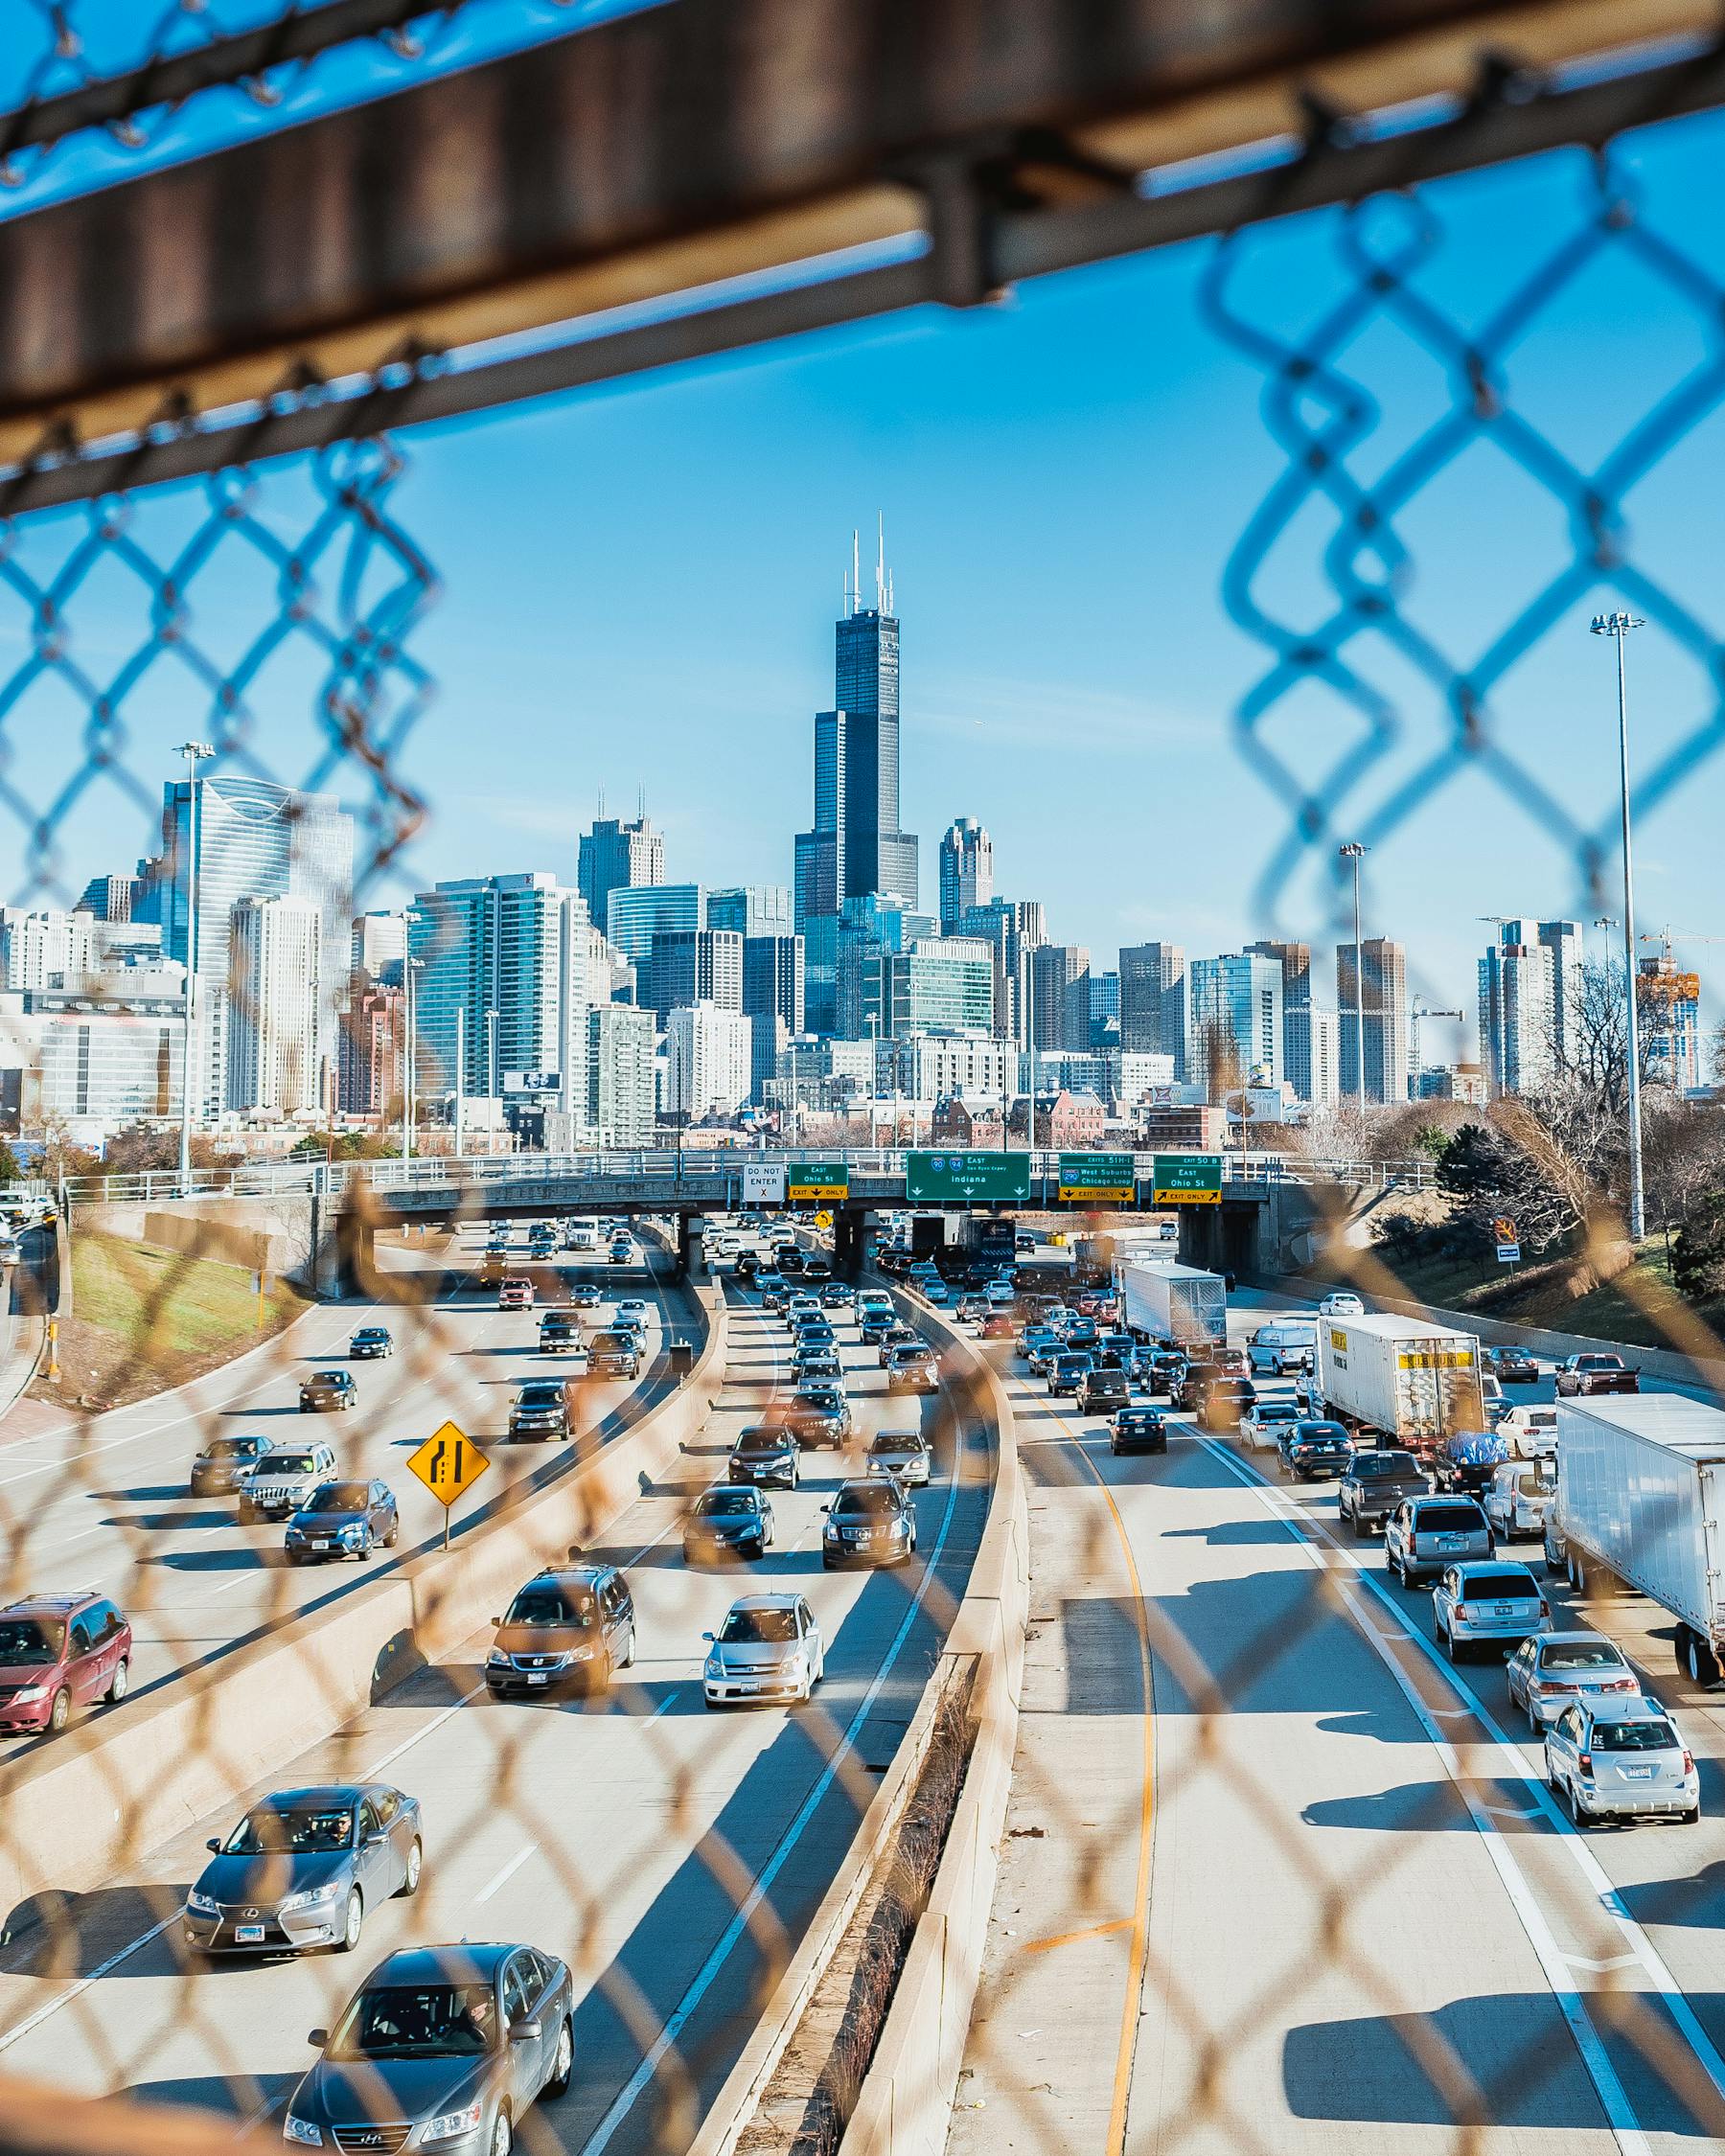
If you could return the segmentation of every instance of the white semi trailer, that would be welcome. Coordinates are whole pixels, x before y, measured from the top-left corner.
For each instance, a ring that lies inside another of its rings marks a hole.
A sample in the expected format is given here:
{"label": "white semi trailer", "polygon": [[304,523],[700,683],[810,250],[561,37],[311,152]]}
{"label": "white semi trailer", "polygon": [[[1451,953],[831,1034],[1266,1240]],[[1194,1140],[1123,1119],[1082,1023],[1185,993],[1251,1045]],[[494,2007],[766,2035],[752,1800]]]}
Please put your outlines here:
{"label": "white semi trailer", "polygon": [[1373,1430],[1406,1447],[1430,1449],[1446,1436],[1465,1432],[1487,1432],[1490,1427],[1483,1396],[1480,1343],[1477,1337],[1424,1320],[1388,1315],[1320,1316],[1317,1324],[1317,1385],[1326,1412],[1346,1422]]}
{"label": "white semi trailer", "polygon": [[1129,1261],[1116,1264],[1116,1278],[1120,1296],[1122,1318],[1128,1328],[1154,1340],[1181,1346],[1220,1343],[1226,1341],[1227,1319],[1226,1283],[1219,1274],[1178,1264],[1155,1264]]}
{"label": "white semi trailer", "polygon": [[1699,1685],[1716,1681],[1725,1656],[1725,1411],[1677,1393],[1562,1399],[1557,1402],[1557,1492],[1546,1521],[1546,1558],[1550,1569],[1567,1573],[1574,1588],[1584,1590],[1591,1572],[1616,1576],[1668,1611],[1677,1620],[1675,1650],[1678,1666]]}

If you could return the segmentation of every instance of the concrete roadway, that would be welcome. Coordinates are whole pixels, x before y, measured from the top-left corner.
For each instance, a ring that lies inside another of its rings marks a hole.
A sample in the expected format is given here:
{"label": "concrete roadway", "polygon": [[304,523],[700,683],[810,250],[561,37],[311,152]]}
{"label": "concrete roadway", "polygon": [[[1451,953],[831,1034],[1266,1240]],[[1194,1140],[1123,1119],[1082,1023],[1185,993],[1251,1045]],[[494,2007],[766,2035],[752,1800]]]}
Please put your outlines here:
{"label": "concrete roadway", "polygon": [[[689,2114],[666,2121],[660,2105],[692,2080],[697,2107],[714,2094],[752,2026],[765,1959],[795,1940],[817,1906],[916,1706],[973,1559],[985,1510],[993,1433],[970,1432],[961,1463],[943,1441],[932,1485],[917,1493],[920,1560],[902,1571],[824,1573],[819,1560],[820,1508],[843,1472],[837,1455],[808,1454],[800,1491],[776,1494],[777,1545],[761,1564],[690,1571],[680,1554],[680,1524],[690,1494],[720,1474],[733,1435],[788,1376],[785,1329],[750,1304],[733,1312],[730,1385],[680,1481],[644,1495],[607,1540],[631,1580],[640,1618],[639,1660],[608,1703],[492,1704],[479,1678],[489,1634],[411,1683],[280,1777],[276,1785],[374,1773],[419,1796],[426,1811],[426,1867],[421,1896],[371,1912],[356,1954],[186,1968],[174,1922],[210,1834],[229,1828],[232,1817],[203,1821],[117,1881],[71,1903],[76,1943],[57,1956],[42,1933],[0,1949],[0,2066],[88,2092],[119,2090],[276,2119],[308,2057],[303,2031],[331,2022],[370,1966],[398,1944],[460,1938],[527,1939],[567,1958],[578,1972],[577,2076],[570,2097],[529,2117],[523,2145],[597,2155],[682,2145],[692,2130]],[[767,1588],[806,1593],[827,1641],[827,1677],[811,1709],[706,1711],[699,1688],[703,1641],[738,1594]],[[838,1327],[861,1429],[935,1424],[933,1401],[886,1400],[877,1363],[844,1320]]]}
{"label": "concrete roadway", "polygon": [[[1271,1456],[1249,1456],[1179,1424],[1167,1458],[1112,1459],[1102,1425],[1012,1378],[1031,1495],[1032,1630],[1017,1765],[983,1980],[948,2146],[954,2156],[1009,2150],[1367,2152],[1454,2149],[1461,2118],[1480,2122],[1472,2149],[1635,2156],[1725,2141],[1725,1998],[1715,1942],[1725,1913],[1725,1712],[1673,1674],[1668,1621],[1635,1597],[1574,1607],[1560,1584],[1547,1583],[1558,1625],[1589,1624],[1616,1636],[1669,1707],[1703,1768],[1702,1823],[1576,1833],[1545,1793],[1540,1751],[1509,1709],[1501,1663],[1446,1665],[1434,1649],[1430,1592],[1403,1593],[1383,1569],[1380,1547],[1338,1531],[1333,1483],[1279,1487]],[[1242,1295],[1230,1330],[1240,1339],[1263,1317],[1262,1299]],[[1537,1544],[1511,1549],[1542,1575]]]}
{"label": "concrete roadway", "polygon": [[[487,1230],[480,1225],[445,1249],[380,1248],[387,1271],[425,1284],[426,1303],[333,1305],[309,1312],[287,1335],[182,1390],[0,1447],[0,1596],[90,1588],[113,1596],[131,1619],[137,1643],[130,1679],[135,1692],[209,1659],[259,1628],[346,1591],[442,1534],[444,1509],[404,1467],[406,1456],[448,1417],[479,1439],[504,1439],[515,1385],[527,1378],[570,1373],[569,1358],[538,1355],[538,1310],[503,1312],[474,1277]],[[281,1522],[240,1527],[235,1498],[188,1496],[190,1460],[211,1436],[256,1434],[279,1443],[327,1438],[343,1475],[382,1477],[397,1493],[402,1524],[399,1549],[368,1563],[286,1567]],[[649,1401],[670,1388],[659,1359],[668,1310],[685,1313],[662,1255],[625,1267],[565,1255],[555,1265],[528,1266],[518,1229],[514,1253],[545,1300],[579,1279],[600,1286],[608,1301],[583,1318],[595,1326],[622,1296],[649,1301],[648,1359],[640,1382],[595,1381],[582,1392],[584,1428],[616,1415],[632,1394]],[[456,1525],[514,1481],[564,1472],[572,1457],[564,1447],[497,1443],[491,1472],[455,1510]],[[297,1404],[301,1375],[322,1365],[353,1368],[360,1405],[341,1413],[300,1414]],[[388,1323],[398,1345],[392,1359],[350,1364],[346,1346],[354,1329],[372,1321]],[[0,1738],[0,1757],[14,1757],[44,1739]]]}

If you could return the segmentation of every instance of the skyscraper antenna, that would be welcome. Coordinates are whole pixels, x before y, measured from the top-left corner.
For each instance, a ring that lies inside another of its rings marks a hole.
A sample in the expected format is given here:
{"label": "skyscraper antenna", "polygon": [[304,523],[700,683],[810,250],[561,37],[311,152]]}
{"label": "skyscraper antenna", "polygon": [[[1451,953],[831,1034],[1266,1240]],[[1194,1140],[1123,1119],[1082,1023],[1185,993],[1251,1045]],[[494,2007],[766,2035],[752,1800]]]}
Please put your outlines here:
{"label": "skyscraper antenna", "polygon": [[876,579],[876,610],[883,613],[886,609],[886,575],[884,531],[884,512],[878,512],[878,539]]}
{"label": "skyscraper antenna", "polygon": [[848,611],[853,612],[860,610],[861,603],[860,572],[860,532],[853,527],[853,546],[851,571],[851,586]]}
{"label": "skyscraper antenna", "polygon": [[638,783],[637,790],[637,819],[645,821],[645,793],[644,781]]}
{"label": "skyscraper antenna", "polygon": [[597,796],[597,808],[596,814],[597,820],[603,820],[605,812],[605,793],[603,784],[598,788]]}

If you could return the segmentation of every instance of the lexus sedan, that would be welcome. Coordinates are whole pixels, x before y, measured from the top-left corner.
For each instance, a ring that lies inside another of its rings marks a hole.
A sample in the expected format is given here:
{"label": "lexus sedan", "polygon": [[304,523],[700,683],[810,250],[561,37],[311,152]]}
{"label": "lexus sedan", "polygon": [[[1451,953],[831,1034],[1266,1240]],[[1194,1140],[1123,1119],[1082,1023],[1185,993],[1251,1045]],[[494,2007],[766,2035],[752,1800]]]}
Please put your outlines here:
{"label": "lexus sedan", "polygon": [[359,1328],[353,1335],[350,1342],[350,1355],[354,1360],[389,1358],[394,1352],[393,1339],[387,1328],[380,1325]]}
{"label": "lexus sedan", "polygon": [[346,1953],[358,1944],[364,1916],[393,1895],[412,1896],[419,1889],[423,1858],[421,1813],[417,1800],[385,1783],[298,1788],[274,1793],[251,1809],[224,1840],[218,1837],[206,1844],[212,1855],[189,1893],[182,1921],[184,1943],[197,1953],[298,1951],[325,1947]]}
{"label": "lexus sedan", "polygon": [[207,1442],[192,1463],[189,1479],[189,1494],[198,1496],[234,1493],[269,1449],[268,1440],[252,1434],[234,1437],[218,1437]]}
{"label": "lexus sedan", "polygon": [[719,1484],[701,1493],[685,1521],[682,1535],[684,1562],[693,1564],[733,1555],[748,1558],[761,1558],[773,1540],[773,1512],[770,1501],[756,1487],[734,1484]]}
{"label": "lexus sedan", "polygon": [[299,1408],[302,1412],[316,1412],[349,1410],[357,1404],[357,1388],[351,1371],[337,1368],[312,1372],[300,1384]]}
{"label": "lexus sedan", "polygon": [[378,1966],[332,2031],[316,2028],[308,2037],[321,2054],[290,2098],[282,2133],[288,2145],[371,2150],[435,2147],[451,2156],[510,2156],[518,2123],[536,2099],[564,2096],[573,2076],[573,1983],[567,1964],[546,1951],[524,1945],[462,1943],[394,1952]]}
{"label": "lexus sedan", "polygon": [[386,1483],[377,1479],[325,1481],[288,1521],[285,1532],[285,1555],[290,1565],[330,1557],[369,1558],[376,1548],[395,1548],[400,1526],[397,1501]]}

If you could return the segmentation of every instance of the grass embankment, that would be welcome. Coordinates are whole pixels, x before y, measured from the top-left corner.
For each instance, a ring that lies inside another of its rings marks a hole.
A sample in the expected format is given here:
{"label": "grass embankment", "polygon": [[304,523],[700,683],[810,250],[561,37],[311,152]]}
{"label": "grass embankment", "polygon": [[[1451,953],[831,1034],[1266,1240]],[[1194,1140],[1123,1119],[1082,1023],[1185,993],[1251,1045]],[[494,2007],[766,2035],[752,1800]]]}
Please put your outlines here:
{"label": "grass embankment", "polygon": [[308,1307],[309,1298],[285,1283],[271,1283],[263,1299],[263,1323],[251,1273],[241,1267],[157,1250],[103,1233],[80,1229],[72,1241],[72,1314],[59,1324],[58,1385],[39,1377],[30,1388],[34,1396],[99,1410],[127,1404],[198,1377],[278,1332]]}
{"label": "grass embankment", "polygon": [[1680,1347],[1689,1352],[1725,1352],[1694,1338],[1697,1323],[1711,1333],[1714,1343],[1725,1340],[1725,1297],[1700,1307],[1687,1302],[1673,1289],[1663,1238],[1643,1242],[1634,1263],[1617,1277],[1576,1297],[1572,1292],[1573,1261],[1565,1257],[1539,1265],[1483,1268],[1439,1258],[1391,1267],[1408,1298],[1506,1321],[1647,1347]]}

